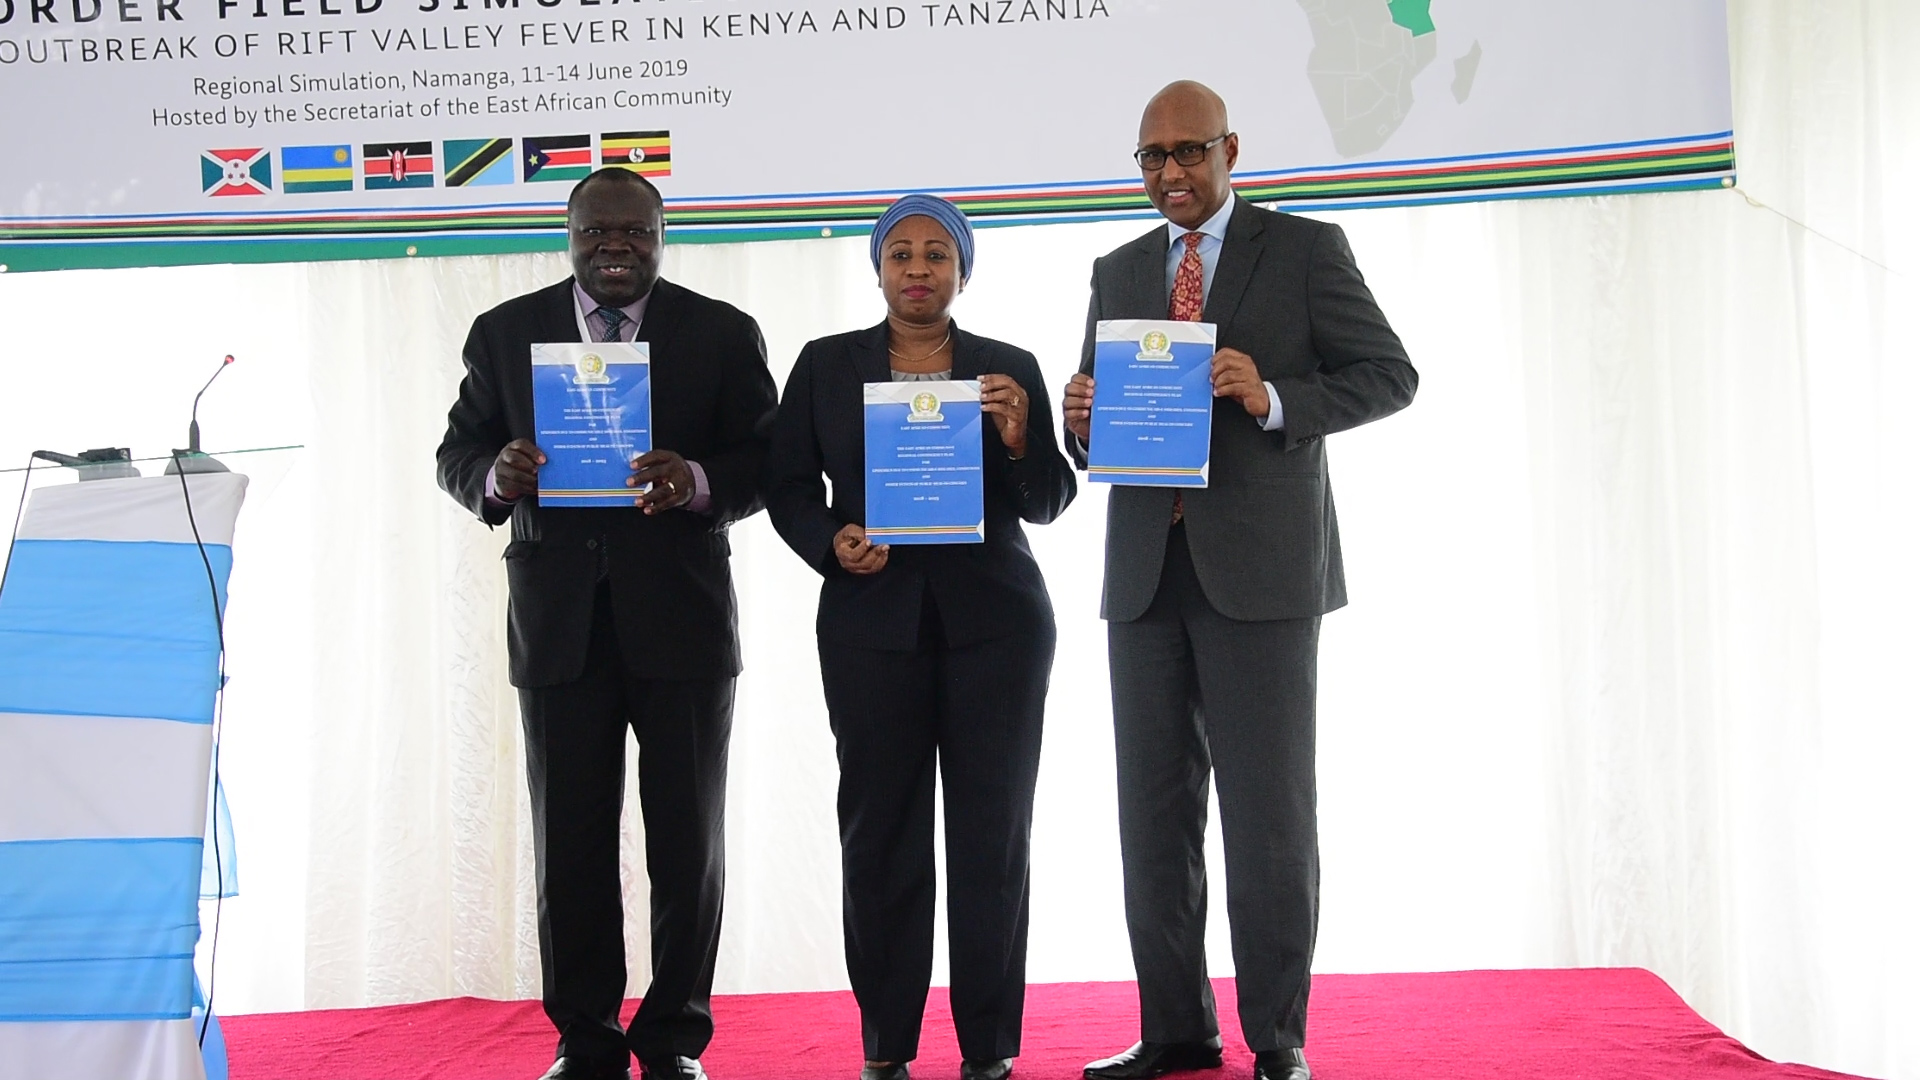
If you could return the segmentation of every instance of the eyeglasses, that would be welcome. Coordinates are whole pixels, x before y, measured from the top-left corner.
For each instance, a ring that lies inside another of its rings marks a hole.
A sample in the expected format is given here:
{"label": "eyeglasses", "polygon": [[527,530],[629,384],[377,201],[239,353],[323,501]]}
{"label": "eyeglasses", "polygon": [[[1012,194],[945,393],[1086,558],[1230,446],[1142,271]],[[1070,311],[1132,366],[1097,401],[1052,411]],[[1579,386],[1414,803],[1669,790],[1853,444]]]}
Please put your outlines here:
{"label": "eyeglasses", "polygon": [[1202,143],[1186,143],[1169,150],[1153,147],[1143,148],[1136,151],[1133,156],[1143,171],[1152,172],[1163,168],[1170,158],[1182,167],[1193,167],[1201,163],[1213,147],[1231,137],[1231,132]]}

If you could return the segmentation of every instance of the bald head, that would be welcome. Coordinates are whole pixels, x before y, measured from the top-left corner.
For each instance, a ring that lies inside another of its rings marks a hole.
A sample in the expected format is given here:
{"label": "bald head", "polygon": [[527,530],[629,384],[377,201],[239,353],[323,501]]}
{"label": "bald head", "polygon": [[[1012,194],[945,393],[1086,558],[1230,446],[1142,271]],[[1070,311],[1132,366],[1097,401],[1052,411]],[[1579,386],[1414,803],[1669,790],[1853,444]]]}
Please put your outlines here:
{"label": "bald head", "polygon": [[1226,103],[1218,94],[1204,84],[1189,80],[1181,80],[1169,84],[1152,97],[1143,112],[1140,131],[1142,145],[1146,144],[1149,130],[1156,122],[1183,121],[1200,129],[1209,130],[1214,135],[1225,134],[1229,129]]}
{"label": "bald head", "polygon": [[[1238,139],[1229,130],[1226,104],[1213,90],[1197,82],[1183,80],[1169,84],[1150,99],[1141,117],[1138,150],[1161,152],[1165,162],[1152,170],[1142,165],[1144,183],[1151,203],[1170,221],[1184,229],[1198,229],[1232,198],[1231,171],[1237,161]],[[1174,155],[1193,157],[1200,155],[1191,165],[1182,165]]]}

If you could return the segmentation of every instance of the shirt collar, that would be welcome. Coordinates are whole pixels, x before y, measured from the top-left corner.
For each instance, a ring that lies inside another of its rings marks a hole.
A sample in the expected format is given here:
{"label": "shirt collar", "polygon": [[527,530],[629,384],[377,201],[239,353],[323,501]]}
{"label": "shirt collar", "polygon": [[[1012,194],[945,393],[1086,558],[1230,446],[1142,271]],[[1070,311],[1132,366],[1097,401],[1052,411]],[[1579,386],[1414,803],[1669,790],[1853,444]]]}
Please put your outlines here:
{"label": "shirt collar", "polygon": [[[590,297],[576,279],[573,283],[573,294],[578,312],[583,318],[602,306]],[[630,304],[618,308],[637,328],[643,320],[651,293],[650,289],[647,294]]]}
{"label": "shirt collar", "polygon": [[1190,230],[1169,221],[1168,225],[1170,246],[1179,244],[1183,236],[1190,232],[1198,232],[1219,241],[1224,241],[1227,227],[1237,199],[1231,195],[1221,208],[1197,229]]}

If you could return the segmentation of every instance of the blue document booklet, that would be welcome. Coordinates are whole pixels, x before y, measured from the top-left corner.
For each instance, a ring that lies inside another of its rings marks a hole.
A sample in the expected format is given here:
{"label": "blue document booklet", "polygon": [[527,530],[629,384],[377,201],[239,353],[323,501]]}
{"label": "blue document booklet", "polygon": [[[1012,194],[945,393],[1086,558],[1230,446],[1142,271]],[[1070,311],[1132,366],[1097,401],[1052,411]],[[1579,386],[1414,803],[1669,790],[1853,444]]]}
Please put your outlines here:
{"label": "blue document booklet", "polygon": [[983,438],[979,383],[973,381],[865,383],[866,534],[872,542],[890,544],[984,543]]}
{"label": "blue document booklet", "polygon": [[1130,485],[1206,487],[1208,478],[1213,407],[1211,372],[1217,328],[1209,323],[1155,320],[1113,320],[1096,323],[1093,397],[1087,471],[1088,480]]}
{"label": "blue document booklet", "polygon": [[533,344],[532,365],[535,441],[548,458],[539,471],[538,501],[544,506],[632,506],[640,491],[627,485],[632,459],[651,450],[650,366],[647,342]]}

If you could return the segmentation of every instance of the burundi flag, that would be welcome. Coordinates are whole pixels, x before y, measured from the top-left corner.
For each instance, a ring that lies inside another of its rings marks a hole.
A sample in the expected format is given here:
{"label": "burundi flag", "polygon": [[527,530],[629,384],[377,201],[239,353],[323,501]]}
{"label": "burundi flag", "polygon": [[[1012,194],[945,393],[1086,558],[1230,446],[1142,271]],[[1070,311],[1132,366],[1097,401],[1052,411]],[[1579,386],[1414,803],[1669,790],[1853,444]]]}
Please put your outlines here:
{"label": "burundi flag", "polygon": [[523,138],[520,158],[524,180],[529,182],[546,181],[577,181],[586,177],[593,168],[591,141],[588,135]]}
{"label": "burundi flag", "polygon": [[363,175],[365,190],[384,190],[400,188],[430,188],[434,186],[435,169],[431,142],[363,144]]}
{"label": "burundi flag", "polygon": [[270,194],[272,186],[272,172],[271,155],[268,148],[204,150],[201,157],[203,193],[210,196],[245,196]]}
{"label": "burundi flag", "polygon": [[442,145],[446,187],[510,184],[514,182],[512,140],[507,138],[487,139],[445,140]]}
{"label": "burundi flag", "polygon": [[601,137],[601,166],[606,167],[620,167],[649,176],[666,176],[671,174],[670,142],[669,131],[604,132]]}
{"label": "burundi flag", "polygon": [[350,145],[340,144],[290,147],[283,147],[281,151],[282,190],[287,193],[311,193],[349,191],[353,189],[353,159]]}

